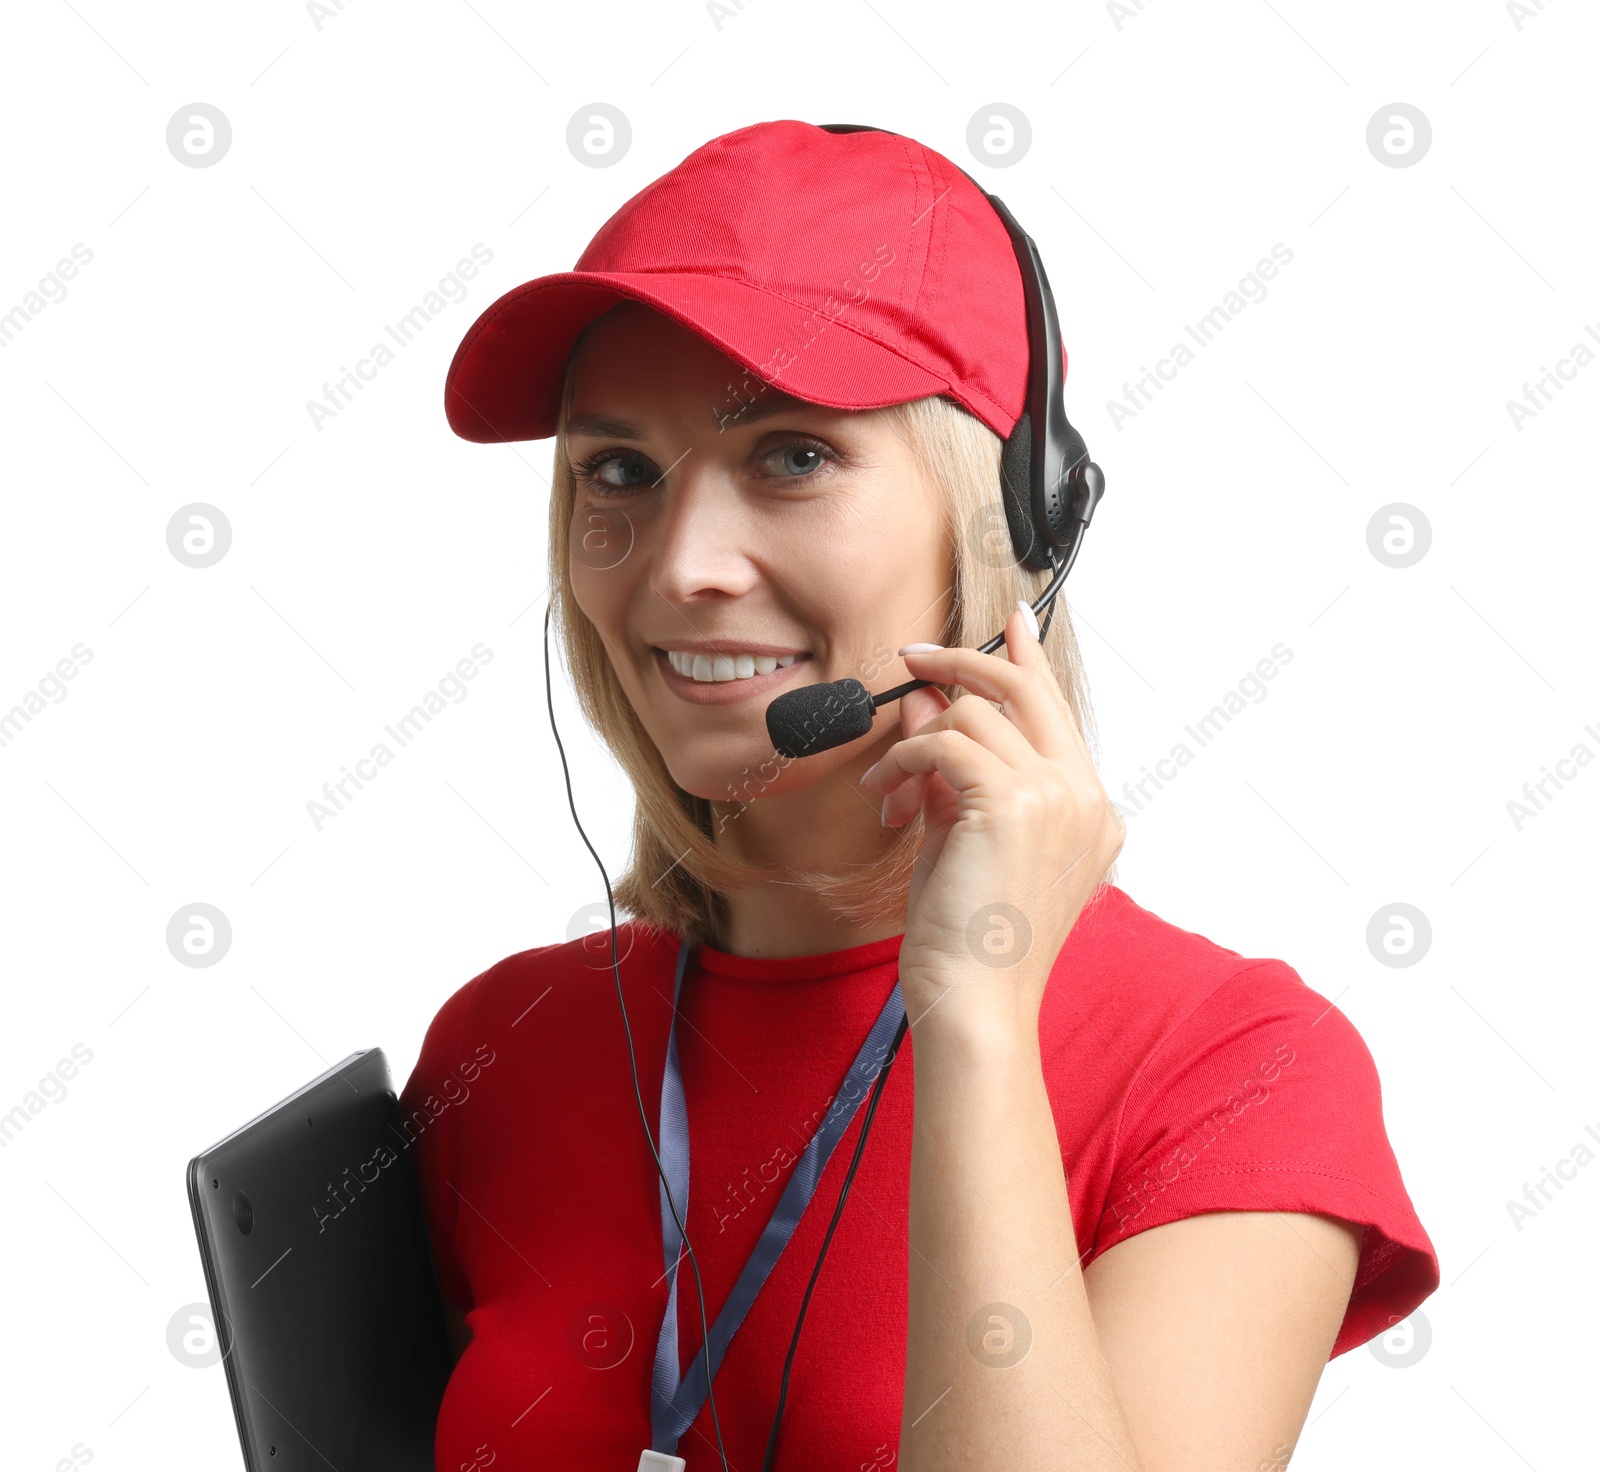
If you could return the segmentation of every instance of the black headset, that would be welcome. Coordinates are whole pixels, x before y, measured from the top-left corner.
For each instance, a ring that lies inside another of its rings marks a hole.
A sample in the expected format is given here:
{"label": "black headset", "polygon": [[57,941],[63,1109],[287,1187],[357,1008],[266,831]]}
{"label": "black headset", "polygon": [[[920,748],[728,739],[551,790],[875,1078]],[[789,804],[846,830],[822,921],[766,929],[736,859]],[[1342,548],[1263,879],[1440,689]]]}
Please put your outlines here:
{"label": "black headset", "polygon": [[[1052,293],[1036,247],[998,196],[983,191],[1010,235],[1023,280],[1029,347],[1029,375],[1026,407],[1002,449],[1000,492],[1018,564],[1034,571],[1053,569],[1053,578],[1032,605],[1035,615],[1045,609],[1039,637],[1048,631],[1056,598],[1071,569],[1104,488],[1104,475],[1090,459],[1085,441],[1066,418],[1060,332]],[[932,682],[914,679],[874,697],[857,680],[847,679],[799,688],[775,699],[767,708],[767,727],[779,754],[797,758],[852,741],[870,730],[876,709]],[[578,819],[567,761],[555,722],[549,660],[550,603],[546,607],[544,634],[547,709],[562,765],[569,807],[579,832],[602,874],[611,918],[611,958],[640,1121],[695,1280],[710,1410],[724,1472],[729,1468],[715,1400],[703,1284],[693,1248],[667,1179],[645,1109],[617,957],[615,900],[606,870]],[[908,1029],[908,1018],[902,1017],[866,1102],[862,1124],[836,1204],[804,1294],[783,1367],[762,1472],[771,1472],[793,1363],[807,1309],[861,1158],[890,1069]],[[834,133],[889,130],[854,124],[822,124],[821,129]],[[978,648],[989,654],[1005,639],[1003,631]]]}
{"label": "black headset", "polygon": [[[1048,632],[1056,597],[1075,561],[1083,536],[1104,491],[1104,475],[1090,458],[1085,440],[1066,418],[1061,338],[1053,296],[1036,246],[998,196],[984,192],[1010,236],[1023,281],[1029,345],[1029,374],[1025,408],[1002,448],[1001,497],[1018,563],[1034,572],[1053,568],[1054,576],[1032,605],[1036,617],[1045,609],[1039,637]],[[767,730],[778,755],[798,759],[854,740],[870,731],[877,709],[932,682],[915,678],[874,697],[853,677],[801,686],[775,698],[766,709]],[[823,124],[829,132],[890,131],[857,124]],[[979,652],[992,653],[1003,641],[1003,631],[979,646]]]}

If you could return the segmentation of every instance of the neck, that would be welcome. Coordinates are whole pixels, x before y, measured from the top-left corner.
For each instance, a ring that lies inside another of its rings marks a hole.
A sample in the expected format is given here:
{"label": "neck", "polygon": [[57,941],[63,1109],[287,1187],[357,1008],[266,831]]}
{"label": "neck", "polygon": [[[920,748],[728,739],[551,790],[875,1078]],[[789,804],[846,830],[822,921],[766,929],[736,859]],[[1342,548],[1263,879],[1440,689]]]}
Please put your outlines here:
{"label": "neck", "polygon": [[[743,805],[713,801],[718,847],[744,862],[778,865],[789,871],[808,870],[838,875],[877,862],[898,840],[898,832],[881,825],[881,799],[860,789],[859,777],[893,742],[885,741],[863,751],[822,780],[788,792],[758,796]],[[717,948],[739,956],[775,958],[820,954],[865,944],[904,933],[904,914],[867,925],[840,918],[807,886],[797,880],[757,884],[727,896],[727,925],[714,943]]]}

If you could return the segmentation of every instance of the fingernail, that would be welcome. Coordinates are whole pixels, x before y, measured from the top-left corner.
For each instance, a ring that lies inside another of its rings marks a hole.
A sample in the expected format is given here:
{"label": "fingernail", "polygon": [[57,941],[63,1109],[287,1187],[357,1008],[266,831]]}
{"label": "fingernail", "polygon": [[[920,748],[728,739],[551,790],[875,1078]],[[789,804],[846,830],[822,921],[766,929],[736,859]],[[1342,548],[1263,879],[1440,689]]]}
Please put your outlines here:
{"label": "fingernail", "polygon": [[1040,639],[1040,634],[1038,620],[1029,602],[1025,599],[1019,598],[1017,602],[1024,616],[1025,622],[1036,642]]}
{"label": "fingernail", "polygon": [[875,763],[864,771],[858,780],[860,783],[865,783],[879,763]]}
{"label": "fingernail", "polygon": [[891,795],[886,795],[881,806],[880,815],[880,822],[881,826],[887,826],[887,811]]}
{"label": "fingernail", "polygon": [[897,652],[900,656],[909,653],[916,653],[937,651],[945,647],[939,644],[924,642],[914,642],[901,647]]}

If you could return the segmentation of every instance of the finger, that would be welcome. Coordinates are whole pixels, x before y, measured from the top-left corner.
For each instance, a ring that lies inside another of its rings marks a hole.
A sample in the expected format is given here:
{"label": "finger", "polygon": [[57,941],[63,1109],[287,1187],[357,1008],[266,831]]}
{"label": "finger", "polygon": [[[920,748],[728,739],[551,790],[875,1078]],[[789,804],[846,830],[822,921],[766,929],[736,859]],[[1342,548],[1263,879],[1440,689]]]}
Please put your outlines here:
{"label": "finger", "polygon": [[986,784],[999,792],[1004,786],[1013,771],[1000,757],[960,730],[940,729],[907,738],[898,743],[869,771],[863,784],[874,790],[891,793],[909,779],[927,774],[940,776],[958,793],[971,792]]}
{"label": "finger", "polygon": [[[950,700],[938,687],[928,686],[911,692],[898,703],[903,737],[918,733],[934,718],[952,705]],[[897,791],[885,797],[880,807],[884,826],[897,827],[921,808],[933,779],[931,773],[908,779]]]}
{"label": "finger", "polygon": [[1070,734],[1072,746],[1086,763],[1093,763],[1070,703],[1062,692],[1053,667],[1039,640],[1033,633],[1038,620],[1029,603],[1027,615],[1022,612],[1023,600],[1019,599],[1018,612],[1006,622],[1004,633],[1011,663],[1036,671],[1055,697],[1064,712],[1064,724]]}
{"label": "finger", "polygon": [[880,806],[882,826],[896,827],[909,820],[924,804],[935,778],[931,773],[908,778],[901,786],[885,795]]}
{"label": "finger", "polygon": [[1024,600],[1019,599],[1017,607],[1004,625],[1005,647],[1010,663],[1019,667],[1036,669],[1049,676],[1051,684],[1055,684],[1054,674],[1035,629],[1038,622],[1037,615],[1032,612],[1031,602],[1027,603],[1028,613],[1023,612]]}
{"label": "finger", "polygon": [[1018,608],[1006,624],[1007,653],[1015,652],[1017,661],[965,647],[922,650],[907,646],[900,653],[913,677],[958,686],[1001,705],[1001,712],[1018,727],[1042,755],[1058,760],[1086,749],[1048,660]]}
{"label": "finger", "polygon": [[975,695],[964,694],[951,705],[917,727],[916,735],[928,734],[940,730],[957,730],[996,754],[1007,766],[1020,771],[1049,760],[1034,747],[1022,730],[986,700]]}

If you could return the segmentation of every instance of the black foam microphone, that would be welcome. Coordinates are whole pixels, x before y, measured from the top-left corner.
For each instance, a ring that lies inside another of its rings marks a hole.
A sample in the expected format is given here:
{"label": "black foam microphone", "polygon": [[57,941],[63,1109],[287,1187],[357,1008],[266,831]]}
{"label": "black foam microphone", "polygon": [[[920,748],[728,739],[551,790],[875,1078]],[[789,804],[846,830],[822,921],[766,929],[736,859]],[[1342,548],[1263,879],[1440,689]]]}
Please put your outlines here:
{"label": "black foam microphone", "polygon": [[[799,687],[775,698],[765,710],[766,725],[776,753],[792,759],[811,755],[854,741],[871,730],[877,709],[933,682],[916,678],[875,696],[855,677]],[[1058,548],[1048,549],[1056,574],[1032,606],[1036,617],[1045,609],[1039,632],[1041,640],[1048,631],[1056,597],[1074,563],[1094,508],[1103,492],[1104,480],[1098,466],[1088,461],[1081,473],[1083,488],[1079,496],[1073,535],[1064,556]],[[1003,630],[977,649],[983,653],[993,652],[1005,640]]]}
{"label": "black foam microphone", "polygon": [[854,740],[871,730],[879,701],[854,677],[806,686],[779,695],[766,709],[766,725],[776,753],[792,758],[813,754]]}

